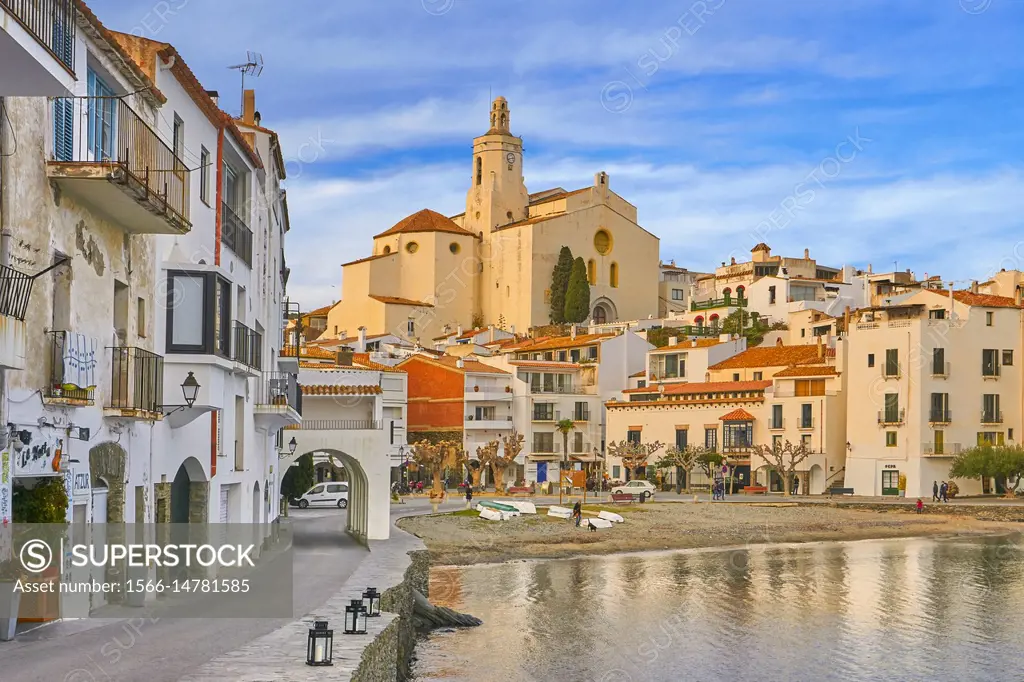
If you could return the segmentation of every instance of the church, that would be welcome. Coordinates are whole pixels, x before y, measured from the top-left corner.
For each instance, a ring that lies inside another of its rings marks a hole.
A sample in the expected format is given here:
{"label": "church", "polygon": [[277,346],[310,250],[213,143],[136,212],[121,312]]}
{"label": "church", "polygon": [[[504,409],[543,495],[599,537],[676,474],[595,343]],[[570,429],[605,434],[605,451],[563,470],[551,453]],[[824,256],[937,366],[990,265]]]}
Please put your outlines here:
{"label": "church", "polygon": [[343,265],[342,299],[329,312],[326,337],[343,337],[364,326],[368,335],[389,333],[426,346],[431,339],[455,329],[494,325],[505,330],[525,332],[531,327],[550,324],[549,305],[552,273],[563,245],[587,263],[590,291],[591,320],[596,323],[645,318],[658,312],[659,278],[659,239],[637,224],[637,208],[610,190],[608,174],[597,172],[592,185],[571,191],[557,188],[529,194],[524,181],[522,139],[511,134],[509,105],[502,96],[492,102],[489,130],[473,140],[472,173],[464,213],[448,217],[426,208],[374,236],[372,255]]}

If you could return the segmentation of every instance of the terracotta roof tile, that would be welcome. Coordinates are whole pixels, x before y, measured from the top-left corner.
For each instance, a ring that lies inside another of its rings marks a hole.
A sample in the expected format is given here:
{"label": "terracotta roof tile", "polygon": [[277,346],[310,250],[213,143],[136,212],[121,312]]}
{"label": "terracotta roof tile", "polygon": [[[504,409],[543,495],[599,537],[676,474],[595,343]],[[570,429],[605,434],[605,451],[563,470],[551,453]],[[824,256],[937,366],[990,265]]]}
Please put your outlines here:
{"label": "terracotta roof tile", "polygon": [[[763,391],[774,383],[769,380],[756,381],[680,383],[664,384],[664,395],[688,395],[706,393],[747,392]],[[660,385],[634,389],[626,389],[622,393],[660,393]]]}
{"label": "terracotta roof tile", "polygon": [[401,305],[405,305],[419,307],[426,307],[430,308],[434,307],[433,304],[399,297],[388,296],[370,295],[369,297],[373,299],[386,304]]}
{"label": "terracotta roof tile", "polygon": [[403,219],[387,230],[374,236],[374,239],[401,233],[443,232],[476,237],[473,233],[459,226],[450,219],[430,209],[423,209]]}
{"label": "terracotta roof tile", "polygon": [[630,378],[644,378],[646,375],[647,371],[646,370],[642,370],[634,374],[630,375]]}
{"label": "terracotta roof tile", "polygon": [[[509,375],[509,372],[483,363],[476,360],[462,358],[458,358],[454,356],[441,354],[443,355],[429,357],[422,355],[415,355],[408,358],[399,363],[398,367],[403,367],[409,363],[417,361],[423,362],[444,367],[458,373],[477,373]],[[462,360],[463,367],[458,367],[459,360]]]}
{"label": "terracotta roof tile", "polygon": [[[768,367],[787,367],[804,364],[820,364],[821,360],[818,356],[818,347],[814,345],[789,346],[762,346],[749,349],[710,367],[710,370]],[[823,354],[827,357],[834,357],[834,349],[825,348]]]}
{"label": "terracotta roof tile", "polygon": [[156,86],[153,80],[147,73],[126,51],[115,33],[108,29],[82,0],[75,0],[78,15],[82,18],[107,42],[111,49],[122,62],[125,69],[146,86],[145,92],[141,93],[143,97],[152,98],[160,104],[166,103],[166,97]]}
{"label": "terracotta roof tile", "polygon": [[772,378],[787,377],[800,377],[823,376],[835,376],[839,374],[833,366],[816,365],[818,366],[799,366],[786,369],[774,374]]}
{"label": "terracotta roof tile", "polygon": [[[324,359],[336,359],[337,353],[313,346],[303,346],[301,350],[300,360],[302,357]],[[282,348],[279,355],[283,357],[296,357],[296,350],[294,345],[289,345]]]}
{"label": "terracotta roof tile", "polygon": [[953,296],[955,300],[965,305],[983,307],[1016,308],[1020,308],[1013,298],[988,294],[973,293],[969,291],[964,290],[962,291],[954,291]]}
{"label": "terracotta roof tile", "polygon": [[687,340],[671,346],[666,346],[653,349],[649,352],[654,353],[666,351],[672,351],[713,347],[723,342],[716,338],[710,339],[706,339]]}
{"label": "terracotta roof tile", "polygon": [[607,339],[613,338],[618,335],[609,333],[611,334],[578,334],[574,340],[571,336],[551,337],[544,339],[538,339],[534,343],[516,347],[516,350],[528,351],[530,352],[546,350],[565,349],[595,344]]}
{"label": "terracotta roof tile", "polygon": [[300,385],[301,390],[303,395],[329,396],[348,395],[379,395],[383,392],[380,386],[376,385],[354,385],[350,386],[334,385],[324,385]]}
{"label": "terracotta roof tile", "polygon": [[495,231],[510,229],[534,224],[565,216],[567,214],[563,212],[556,213],[540,216],[512,223],[495,228]]}
{"label": "terracotta roof tile", "polygon": [[363,367],[376,371],[398,373],[405,373],[404,371],[392,366],[386,365],[372,361],[370,357],[369,353],[353,353],[353,362]]}
{"label": "terracotta roof tile", "polygon": [[720,417],[720,421],[753,421],[755,417],[742,408],[738,408]]}

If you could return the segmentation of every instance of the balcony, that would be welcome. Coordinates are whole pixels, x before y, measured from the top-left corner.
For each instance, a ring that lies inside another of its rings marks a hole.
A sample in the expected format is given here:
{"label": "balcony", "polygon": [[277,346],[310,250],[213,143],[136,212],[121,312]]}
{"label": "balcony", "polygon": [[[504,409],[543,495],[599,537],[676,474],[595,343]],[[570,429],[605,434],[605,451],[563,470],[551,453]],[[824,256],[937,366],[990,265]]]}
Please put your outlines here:
{"label": "balcony", "polygon": [[891,425],[902,425],[905,420],[905,409],[891,409],[883,410],[878,412],[878,424],[890,426]]}
{"label": "balcony", "polygon": [[537,385],[535,384],[530,387],[530,394],[542,394],[581,395],[586,394],[584,388],[575,384],[564,384],[558,385],[554,384],[548,385]]}
{"label": "balcony", "polygon": [[105,415],[114,417],[155,421],[162,418],[164,357],[143,349],[134,347],[112,347],[111,352],[111,390],[108,403],[105,407]]}
{"label": "balcony", "polygon": [[590,422],[590,414],[589,410],[578,410],[573,412],[572,418],[574,422]]}
{"label": "balcony", "polygon": [[929,415],[929,424],[947,424],[952,422],[951,414],[951,410],[947,409],[931,409]]}
{"label": "balcony", "polygon": [[[684,325],[684,326],[672,328],[672,331],[680,337],[694,336],[705,337],[712,337],[719,336],[721,332],[721,327],[697,325]],[[681,342],[685,345],[685,339]]]}
{"label": "balcony", "polygon": [[74,0],[0,0],[0,64],[4,65],[0,73],[0,97],[13,96],[36,97],[57,96],[65,94],[72,89],[74,78],[76,23],[76,5]]}
{"label": "balcony", "polygon": [[49,339],[49,361],[48,382],[43,392],[44,402],[74,406],[82,406],[93,405],[96,382],[96,364],[95,349],[83,348],[79,335],[66,331],[51,331],[45,333]]}
{"label": "balcony", "polygon": [[27,327],[24,321],[27,312],[33,283],[35,278],[10,267],[0,266],[0,369],[25,370],[27,350]]}
{"label": "balcony", "polygon": [[262,338],[260,334],[240,322],[234,321],[232,332],[231,359],[234,361],[239,372],[257,376],[262,368]]}
{"label": "balcony", "polygon": [[725,307],[732,307],[745,308],[748,304],[748,300],[744,298],[738,298],[724,297],[699,302],[691,301],[690,310],[693,312],[718,308]]}
{"label": "balcony", "polygon": [[1003,413],[998,410],[985,410],[983,409],[981,413],[981,424],[1003,424]]}
{"label": "balcony", "polygon": [[998,379],[1001,374],[1001,365],[990,363],[983,363],[982,374],[983,379]]}
{"label": "balcony", "polygon": [[299,424],[287,426],[284,428],[290,430],[315,431],[374,431],[383,429],[383,421],[375,420],[345,420],[323,419],[315,419],[313,420],[304,420]]}
{"label": "balcony", "polygon": [[228,247],[244,262],[251,267],[252,261],[252,255],[253,233],[242,218],[236,214],[237,207],[233,208],[228,203],[224,202],[221,207],[221,243]]}
{"label": "balcony", "polygon": [[797,420],[797,428],[800,430],[813,430],[815,427],[815,421],[813,417],[803,417]]}
{"label": "balcony", "polygon": [[931,373],[932,377],[945,379],[949,377],[950,371],[950,363],[948,362],[933,362],[932,364]]}
{"label": "balcony", "polygon": [[769,420],[769,430],[784,430],[785,426],[785,419],[783,418]]}
{"label": "balcony", "polygon": [[500,387],[475,387],[467,387],[463,397],[465,401],[497,402],[502,401],[510,401],[514,398],[510,386],[508,390]]}
{"label": "balcony", "polygon": [[48,177],[63,190],[107,216],[130,234],[157,234],[180,235],[190,232],[190,171],[186,164],[121,97],[69,97],[52,99],[49,114],[53,140],[47,171]]}
{"label": "balcony", "polygon": [[475,415],[467,415],[464,425],[466,429],[482,430],[486,429],[497,430],[508,430],[513,428],[513,416],[500,417],[494,416],[491,418],[477,419]]}
{"label": "balcony", "polygon": [[301,423],[302,398],[296,375],[284,372],[265,372],[257,383],[254,407],[254,421],[257,429],[270,431]]}
{"label": "balcony", "polygon": [[940,443],[934,443],[928,442],[922,444],[922,455],[928,457],[952,457],[960,453],[962,449],[961,443],[950,443],[946,442]]}
{"label": "balcony", "polygon": [[881,374],[884,379],[899,379],[901,376],[901,363],[893,363],[887,362],[882,364],[881,369]]}

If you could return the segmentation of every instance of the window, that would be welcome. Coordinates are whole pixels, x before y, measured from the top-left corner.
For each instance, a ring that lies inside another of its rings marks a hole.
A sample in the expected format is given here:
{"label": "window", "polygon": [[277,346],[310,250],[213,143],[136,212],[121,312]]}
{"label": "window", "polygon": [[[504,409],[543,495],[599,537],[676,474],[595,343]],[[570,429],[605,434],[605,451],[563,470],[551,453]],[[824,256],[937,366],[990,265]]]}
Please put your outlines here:
{"label": "window", "polygon": [[985,312],[986,326],[993,326],[994,314],[992,311]]}
{"label": "window", "polygon": [[415,333],[415,324],[414,320],[407,320],[407,335],[412,337]]}
{"label": "window", "polygon": [[773,285],[768,288],[769,296],[769,304],[773,306],[776,302],[776,287]]}
{"label": "window", "polygon": [[898,349],[887,349],[886,354],[884,372],[885,376],[890,377],[900,377],[900,370]]}
{"label": "window", "polygon": [[783,405],[779,404],[775,405],[772,405],[772,416],[770,429],[779,429],[783,428]]}
{"label": "window", "polygon": [[887,431],[885,435],[886,439],[886,447],[897,447],[897,432],[893,431]]}
{"label": "window", "polygon": [[574,434],[573,453],[584,453],[584,434],[580,431],[576,431]]}
{"label": "window", "polygon": [[800,428],[807,429],[813,426],[813,404],[801,404],[801,419]]}
{"label": "window", "polygon": [[596,261],[591,258],[588,262],[588,281],[591,286],[595,286],[597,283],[597,272]]}
{"label": "window", "polygon": [[934,440],[934,454],[944,454],[944,431],[940,430],[936,430],[933,434]]}
{"label": "window", "polygon": [[945,376],[946,374],[944,355],[944,348],[933,348],[932,367],[932,374],[935,376]]}
{"label": "window", "polygon": [[184,142],[184,124],[181,118],[175,113],[173,117],[172,146],[175,155],[179,159],[183,158]]}
{"label": "window", "polygon": [[567,361],[567,351],[563,350],[559,350],[557,354],[558,361],[563,362]]}
{"label": "window", "polygon": [[476,163],[476,185],[482,185],[482,158],[477,156]]}
{"label": "window", "polygon": [[782,446],[782,435],[772,435],[772,450],[778,451]]}
{"label": "window", "polygon": [[584,402],[576,402],[574,412],[574,421],[589,421],[590,416],[588,403]]}
{"label": "window", "polygon": [[982,423],[1002,423],[1002,415],[1000,409],[1000,396],[997,394],[983,394],[982,419]]}
{"label": "window", "polygon": [[644,380],[639,380],[638,383],[637,388],[644,388],[647,386],[647,382]]}
{"label": "window", "polygon": [[1014,437],[1013,431],[1012,427],[1007,430],[1007,436],[1008,440],[1013,441]]}
{"label": "window", "polygon": [[937,320],[946,319],[946,309],[935,309],[929,311],[929,319]]}
{"label": "window", "polygon": [[899,416],[899,396],[895,393],[887,393],[884,397],[884,419],[885,423],[897,423],[900,421]]}
{"label": "window", "polygon": [[725,450],[736,449],[746,449],[752,447],[752,438],[753,426],[752,422],[725,422],[723,426],[723,445]]}
{"label": "window", "polygon": [[612,480],[619,480],[621,476],[621,465],[612,465]]}
{"label": "window", "polygon": [[382,250],[383,255],[389,255],[391,252],[391,247],[387,245],[383,247],[383,252]]}
{"label": "window", "polygon": [[478,421],[493,421],[495,418],[495,406],[479,406],[475,408],[475,419]]}
{"label": "window", "polygon": [[801,444],[808,452],[812,451],[812,443],[810,434],[803,434],[801,437]]}
{"label": "window", "polygon": [[619,269],[617,263],[613,262],[610,266],[609,276],[610,286],[614,288],[618,288],[619,278]]}
{"label": "window", "polygon": [[168,353],[218,354],[227,357],[230,350],[231,300],[231,284],[214,273],[201,273],[173,271],[168,273],[167,322],[167,339],[166,348]]}
{"label": "window", "polygon": [[602,256],[607,255],[611,249],[611,239],[610,235],[607,231],[602,229],[595,234],[594,241],[595,250]]}
{"label": "window", "polygon": [[678,289],[671,289],[671,299],[674,301],[683,301],[685,297],[684,294],[684,290]]}
{"label": "window", "polygon": [[814,379],[810,380],[794,380],[795,396],[800,397],[821,396],[825,395],[825,385],[826,381],[823,379]]}
{"label": "window", "polygon": [[632,443],[639,444],[641,441],[641,430],[628,430],[627,433],[627,442]]}
{"label": "window", "polygon": [[950,421],[949,401],[947,393],[932,393],[931,398],[930,421],[933,423],[945,423]]}
{"label": "window", "polygon": [[200,198],[204,204],[209,205],[210,201],[209,196],[210,170],[210,152],[205,147],[201,147],[200,162]]}
{"label": "window", "polygon": [[418,250],[418,243],[414,241],[410,241],[412,242],[407,243],[406,248],[407,253],[412,254],[416,253]]}
{"label": "window", "polygon": [[705,447],[713,451],[717,450],[717,429],[712,427],[713,428],[705,428]]}
{"label": "window", "polygon": [[1004,438],[1004,434],[1001,432],[977,432],[977,446],[990,445],[1002,445],[1005,443]]}
{"label": "window", "polygon": [[146,301],[144,297],[137,297],[137,309],[136,313],[137,319],[137,336],[141,338],[146,338],[147,334]]}
{"label": "window", "polygon": [[115,138],[117,125],[116,120],[117,112],[116,108],[119,100],[115,98],[115,93],[94,71],[88,70],[88,96],[96,99],[90,100],[88,115],[88,148],[90,161],[106,161],[115,159],[117,152]]}
{"label": "window", "polygon": [[543,360],[547,361],[551,361],[554,359],[554,355],[552,352],[548,351],[543,353]]}
{"label": "window", "polygon": [[456,242],[452,242],[449,246],[449,250],[453,255],[457,255],[461,250],[460,245]]}
{"label": "window", "polygon": [[598,356],[598,351],[597,346],[591,346],[588,350],[588,357],[593,360],[596,360]]}
{"label": "window", "polygon": [[998,351],[993,349],[983,349],[982,375],[986,377],[995,377],[999,376]]}
{"label": "window", "polygon": [[1001,364],[1004,366],[1013,366],[1013,350],[1002,350],[1002,360]]}
{"label": "window", "polygon": [[687,447],[688,433],[688,429],[679,429],[677,428],[675,432],[675,446],[678,450],[682,451]]}
{"label": "window", "polygon": [[307,494],[320,494],[324,492],[325,486],[323,485],[319,485],[315,487]]}
{"label": "window", "polygon": [[806,337],[806,329],[802,328],[800,331],[801,335],[802,338]]}
{"label": "window", "polygon": [[740,381],[740,374],[738,373],[733,373],[732,378],[733,381],[736,382]]}
{"label": "window", "polygon": [[679,355],[666,355],[664,358],[664,378],[677,378],[679,375]]}
{"label": "window", "polygon": [[538,453],[555,453],[555,448],[554,433],[548,432],[544,433],[540,432],[535,432],[533,442],[533,452]]}
{"label": "window", "polygon": [[581,355],[581,351],[578,349],[574,349],[570,351],[570,361],[574,363],[580,362]]}
{"label": "window", "polygon": [[534,404],[533,417],[534,421],[554,421],[554,404],[550,403],[539,403]]}
{"label": "window", "polygon": [[763,379],[763,372],[759,371],[755,371],[757,372],[753,372],[753,380],[756,381],[762,381]]}
{"label": "window", "polygon": [[868,354],[867,359],[867,366],[872,369],[875,365],[875,358],[874,354]]}

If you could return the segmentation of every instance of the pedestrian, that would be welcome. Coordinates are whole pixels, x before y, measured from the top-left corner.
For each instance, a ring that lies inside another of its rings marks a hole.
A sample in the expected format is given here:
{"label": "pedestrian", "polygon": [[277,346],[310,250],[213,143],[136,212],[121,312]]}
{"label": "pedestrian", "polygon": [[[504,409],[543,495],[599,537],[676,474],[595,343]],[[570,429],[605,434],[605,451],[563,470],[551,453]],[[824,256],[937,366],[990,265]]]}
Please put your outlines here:
{"label": "pedestrian", "polygon": [[937,481],[933,481],[933,502],[939,501],[939,486]]}
{"label": "pedestrian", "polygon": [[472,499],[473,495],[473,490],[471,484],[467,483],[465,487],[466,505],[467,509],[471,508]]}
{"label": "pedestrian", "polygon": [[923,507],[923,502],[921,498],[918,498],[916,502],[916,509],[917,513],[921,514]]}
{"label": "pedestrian", "polygon": [[947,482],[943,481],[940,486],[939,491],[940,500],[945,503],[948,502],[947,491],[948,493],[948,487]]}
{"label": "pedestrian", "polygon": [[573,517],[575,520],[575,526],[578,527],[580,526],[582,517],[582,509],[581,502],[577,501],[574,505],[573,510]]}

